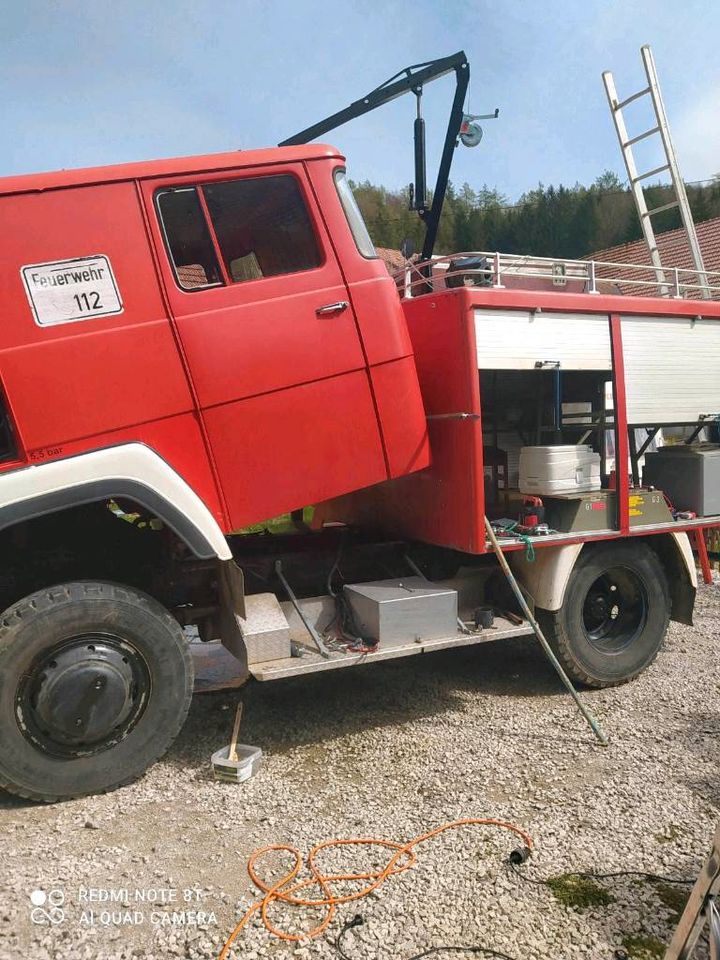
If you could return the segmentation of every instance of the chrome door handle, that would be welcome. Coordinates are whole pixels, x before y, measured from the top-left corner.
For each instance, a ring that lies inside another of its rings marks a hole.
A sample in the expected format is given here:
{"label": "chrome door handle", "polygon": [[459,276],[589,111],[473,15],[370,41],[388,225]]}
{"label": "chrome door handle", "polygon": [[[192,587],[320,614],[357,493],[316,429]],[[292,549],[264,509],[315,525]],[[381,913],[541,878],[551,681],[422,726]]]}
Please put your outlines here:
{"label": "chrome door handle", "polygon": [[336,314],[342,312],[348,308],[349,304],[347,301],[340,301],[332,303],[317,308],[315,312],[317,316],[327,316]]}

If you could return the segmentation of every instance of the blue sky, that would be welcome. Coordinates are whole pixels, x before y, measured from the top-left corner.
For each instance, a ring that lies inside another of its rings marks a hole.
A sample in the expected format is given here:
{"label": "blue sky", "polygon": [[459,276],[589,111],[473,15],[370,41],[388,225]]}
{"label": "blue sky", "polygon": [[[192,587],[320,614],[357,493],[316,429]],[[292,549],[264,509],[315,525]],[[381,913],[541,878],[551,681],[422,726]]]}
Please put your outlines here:
{"label": "blue sky", "polygon": [[[705,0],[574,0],[509,0],[414,0],[316,2],[312,0],[57,0],[3,0],[0,45],[0,91],[5,114],[0,175],[269,145],[352,102],[404,66],[465,49],[471,64],[470,111],[481,114],[500,107],[500,119],[484,123],[485,137],[479,148],[456,150],[453,181],[497,186],[511,201],[538,183],[590,183],[606,167],[624,175],[600,77],[603,69],[613,69],[621,97],[644,85],[638,47],[647,41],[652,45],[683,172],[687,180],[706,179],[720,171],[720,6]],[[347,154],[351,176],[396,188],[411,179],[414,98],[409,95],[329,136]],[[428,86],[425,98],[431,182],[452,94],[451,78]],[[643,116],[630,117],[639,133]]]}

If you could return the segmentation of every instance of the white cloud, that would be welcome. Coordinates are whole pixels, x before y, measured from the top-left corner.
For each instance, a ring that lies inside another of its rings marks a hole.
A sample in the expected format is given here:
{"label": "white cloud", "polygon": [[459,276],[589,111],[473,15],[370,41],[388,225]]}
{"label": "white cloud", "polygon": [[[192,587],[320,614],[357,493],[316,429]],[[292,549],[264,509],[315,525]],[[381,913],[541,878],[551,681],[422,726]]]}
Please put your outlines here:
{"label": "white cloud", "polygon": [[720,77],[695,98],[683,113],[675,120],[671,120],[671,131],[683,177],[688,181],[708,179],[720,172]]}

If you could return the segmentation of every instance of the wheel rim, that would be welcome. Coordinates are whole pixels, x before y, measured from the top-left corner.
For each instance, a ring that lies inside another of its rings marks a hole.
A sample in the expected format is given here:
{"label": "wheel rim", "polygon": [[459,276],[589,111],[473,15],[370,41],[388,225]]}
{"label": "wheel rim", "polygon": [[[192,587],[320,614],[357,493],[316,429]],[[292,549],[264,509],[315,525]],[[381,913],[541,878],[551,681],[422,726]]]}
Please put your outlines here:
{"label": "wheel rim", "polygon": [[642,632],[647,621],[648,605],[647,591],[641,578],[630,568],[618,566],[607,570],[591,584],[583,604],[583,621],[585,634],[590,644],[602,653],[611,655],[619,653],[631,645]]}
{"label": "wheel rim", "polygon": [[16,713],[18,724],[24,736],[45,753],[62,758],[84,757],[109,749],[127,736],[143,714],[148,700],[151,684],[148,667],[139,651],[127,640],[112,634],[87,633],[67,639],[44,652],[23,676],[17,690]]}

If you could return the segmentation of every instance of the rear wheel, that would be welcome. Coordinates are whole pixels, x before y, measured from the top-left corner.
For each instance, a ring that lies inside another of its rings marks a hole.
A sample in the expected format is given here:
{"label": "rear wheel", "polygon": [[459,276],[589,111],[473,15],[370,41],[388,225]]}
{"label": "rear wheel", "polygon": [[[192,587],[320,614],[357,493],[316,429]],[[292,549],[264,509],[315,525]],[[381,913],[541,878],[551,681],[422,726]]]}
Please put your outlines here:
{"label": "rear wheel", "polygon": [[669,621],[670,603],[667,581],[663,567],[654,551],[644,543],[612,542],[585,547],[570,577],[561,609],[555,612],[538,610],[538,619],[556,654],[568,673],[574,680],[592,687],[605,687],[629,681],[652,663],[663,643]]}
{"label": "rear wheel", "polygon": [[16,603],[0,616],[0,787],[30,799],[51,801],[111,790],[138,777],[165,752],[181,728],[189,708],[193,682],[192,661],[180,626],[159,603],[137,590],[110,583],[80,581],[41,590]]}

